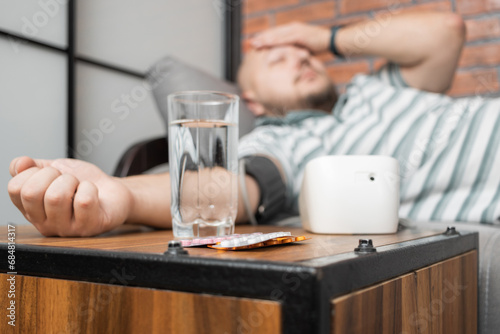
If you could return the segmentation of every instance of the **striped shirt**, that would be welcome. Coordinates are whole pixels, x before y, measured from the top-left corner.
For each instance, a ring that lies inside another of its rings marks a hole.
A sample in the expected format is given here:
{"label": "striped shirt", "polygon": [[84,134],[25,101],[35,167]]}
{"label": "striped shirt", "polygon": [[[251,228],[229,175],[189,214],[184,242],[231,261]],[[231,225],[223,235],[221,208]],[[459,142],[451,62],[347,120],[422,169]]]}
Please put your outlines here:
{"label": "striped shirt", "polygon": [[454,99],[444,95],[426,92],[414,89],[405,84],[397,65],[389,64],[373,75],[357,75],[348,86],[331,113],[320,111],[294,111],[281,118],[266,117],[258,120],[256,129],[241,139],[239,147],[239,158],[255,155],[267,156],[279,162],[286,178],[286,209],[298,214],[298,199],[305,166],[313,158],[328,155],[387,155],[395,157],[400,162],[401,190],[400,216],[414,220],[430,220],[469,221],[500,224],[500,98],[490,99],[479,97]]}

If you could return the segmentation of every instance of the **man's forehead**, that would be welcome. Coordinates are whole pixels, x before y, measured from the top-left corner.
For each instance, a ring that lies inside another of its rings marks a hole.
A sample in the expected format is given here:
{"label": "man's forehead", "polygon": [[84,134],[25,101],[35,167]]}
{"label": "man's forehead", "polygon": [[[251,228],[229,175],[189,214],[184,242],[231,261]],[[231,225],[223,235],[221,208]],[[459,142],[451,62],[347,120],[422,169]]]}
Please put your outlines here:
{"label": "man's forehead", "polygon": [[302,48],[291,45],[282,45],[284,46],[279,46],[257,49],[250,49],[244,56],[240,69],[238,77],[238,82],[242,89],[249,89],[256,74],[267,70],[267,64],[270,64],[274,58],[276,58],[276,53],[292,53],[299,50],[305,50]]}
{"label": "man's forehead", "polygon": [[292,52],[298,50],[303,49],[297,46],[289,45],[283,45],[279,46],[268,47],[259,49],[253,49],[247,53],[246,58],[247,56],[250,60],[254,60],[257,62],[266,61],[268,60],[277,54]]}
{"label": "man's forehead", "polygon": [[256,49],[250,50],[252,51],[248,53],[247,57],[257,60],[263,60],[267,58],[271,52],[275,51],[278,47],[272,47],[270,48],[266,48]]}

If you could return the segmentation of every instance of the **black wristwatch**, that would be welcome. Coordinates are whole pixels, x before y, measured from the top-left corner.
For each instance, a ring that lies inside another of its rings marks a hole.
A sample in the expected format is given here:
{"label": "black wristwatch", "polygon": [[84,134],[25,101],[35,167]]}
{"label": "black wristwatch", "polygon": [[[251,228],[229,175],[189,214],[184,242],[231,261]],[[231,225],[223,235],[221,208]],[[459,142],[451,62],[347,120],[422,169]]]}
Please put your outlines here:
{"label": "black wristwatch", "polygon": [[344,56],[340,53],[339,52],[336,46],[336,45],[335,41],[337,32],[344,26],[339,25],[341,26],[333,26],[331,29],[330,47],[329,47],[331,52],[335,55],[341,58],[344,58]]}
{"label": "black wristwatch", "polygon": [[276,165],[269,159],[263,156],[250,156],[243,158],[245,162],[245,173],[254,178],[259,186],[260,192],[260,199],[255,218],[259,224],[270,224],[279,218],[283,218],[286,200],[286,185]]}

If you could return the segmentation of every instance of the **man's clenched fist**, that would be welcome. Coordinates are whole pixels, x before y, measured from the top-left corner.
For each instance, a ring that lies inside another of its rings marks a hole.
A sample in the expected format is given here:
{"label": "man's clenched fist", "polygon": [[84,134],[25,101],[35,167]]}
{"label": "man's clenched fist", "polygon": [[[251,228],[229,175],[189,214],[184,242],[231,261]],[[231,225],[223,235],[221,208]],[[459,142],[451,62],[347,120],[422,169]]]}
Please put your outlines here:
{"label": "man's clenched fist", "polygon": [[9,168],[12,178],[8,185],[8,191],[12,201],[25,217],[29,221],[45,236],[92,236],[110,230],[124,222],[130,213],[133,203],[131,192],[121,180],[107,175],[95,166],[89,163],[73,159],[41,160],[21,157],[13,160]]}

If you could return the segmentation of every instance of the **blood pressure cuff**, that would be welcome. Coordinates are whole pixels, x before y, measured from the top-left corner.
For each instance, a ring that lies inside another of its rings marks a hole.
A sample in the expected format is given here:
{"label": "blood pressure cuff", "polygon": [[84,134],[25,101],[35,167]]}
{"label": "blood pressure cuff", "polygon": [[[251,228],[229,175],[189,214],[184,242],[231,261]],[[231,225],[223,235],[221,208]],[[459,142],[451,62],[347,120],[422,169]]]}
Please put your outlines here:
{"label": "blood pressure cuff", "polygon": [[270,225],[277,221],[292,215],[285,212],[285,207],[286,199],[285,195],[286,191],[286,186],[276,165],[269,159],[263,156],[249,156],[242,159],[245,161],[245,170],[246,174],[254,178],[259,186],[260,192],[260,201],[255,215],[256,219],[259,224]]}

